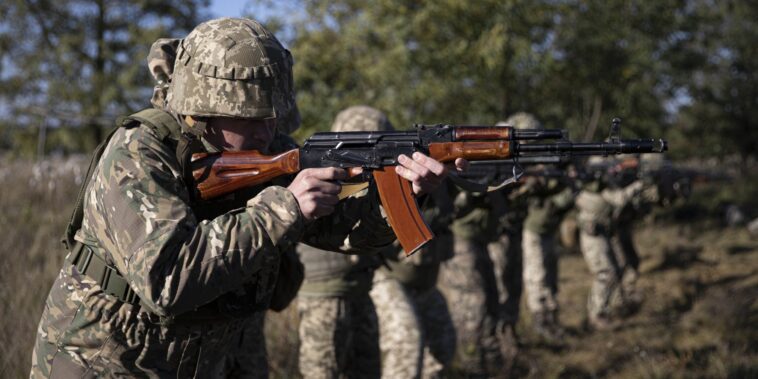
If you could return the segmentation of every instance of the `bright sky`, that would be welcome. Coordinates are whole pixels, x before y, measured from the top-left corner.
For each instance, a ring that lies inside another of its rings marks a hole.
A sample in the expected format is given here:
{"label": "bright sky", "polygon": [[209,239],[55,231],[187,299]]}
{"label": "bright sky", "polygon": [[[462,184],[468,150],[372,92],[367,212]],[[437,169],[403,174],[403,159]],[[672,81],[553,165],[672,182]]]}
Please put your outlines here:
{"label": "bright sky", "polygon": [[210,10],[213,14],[213,16],[218,17],[226,16],[227,17],[240,17],[244,8],[247,3],[247,0],[211,0]]}

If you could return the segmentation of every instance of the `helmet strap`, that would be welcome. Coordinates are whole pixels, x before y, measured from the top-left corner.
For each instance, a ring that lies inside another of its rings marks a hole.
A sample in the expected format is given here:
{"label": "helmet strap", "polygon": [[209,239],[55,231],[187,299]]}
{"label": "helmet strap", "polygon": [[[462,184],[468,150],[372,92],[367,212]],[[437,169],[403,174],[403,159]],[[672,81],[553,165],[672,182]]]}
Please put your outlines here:
{"label": "helmet strap", "polygon": [[182,128],[184,133],[190,134],[200,139],[204,134],[206,130],[207,125],[207,121],[202,118],[197,118],[188,115],[183,117]]}

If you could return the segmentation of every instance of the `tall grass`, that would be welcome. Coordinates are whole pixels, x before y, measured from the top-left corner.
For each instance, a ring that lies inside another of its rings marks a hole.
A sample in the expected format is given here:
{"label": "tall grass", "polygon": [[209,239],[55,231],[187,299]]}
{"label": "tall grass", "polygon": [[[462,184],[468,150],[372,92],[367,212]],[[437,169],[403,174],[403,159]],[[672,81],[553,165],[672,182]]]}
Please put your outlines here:
{"label": "tall grass", "polygon": [[38,321],[49,289],[62,264],[66,252],[60,241],[72,211],[78,188],[85,170],[85,158],[78,157],[59,160],[50,159],[41,162],[17,161],[0,158],[0,231],[6,247],[0,254],[0,345],[0,377],[9,378],[28,376],[32,349]]}

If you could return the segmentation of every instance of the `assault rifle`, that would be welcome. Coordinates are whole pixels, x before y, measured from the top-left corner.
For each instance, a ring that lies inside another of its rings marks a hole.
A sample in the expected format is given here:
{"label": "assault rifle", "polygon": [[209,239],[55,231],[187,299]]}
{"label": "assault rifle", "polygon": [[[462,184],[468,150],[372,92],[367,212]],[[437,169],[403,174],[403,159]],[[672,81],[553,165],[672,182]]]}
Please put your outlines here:
{"label": "assault rifle", "polygon": [[[211,199],[240,189],[265,183],[279,176],[296,173],[306,168],[337,167],[347,169],[350,182],[375,182],[390,225],[404,250],[410,255],[434,237],[421,216],[409,182],[396,174],[397,158],[401,153],[409,156],[417,150],[441,162],[452,162],[459,157],[470,161],[505,160],[514,162],[580,155],[610,155],[628,153],[658,153],[668,150],[666,141],[659,139],[622,140],[618,138],[620,119],[614,119],[610,138],[607,142],[575,143],[568,140],[566,131],[561,129],[517,129],[507,126],[414,125],[415,130],[403,131],[347,132],[318,132],[306,140],[301,148],[291,150],[275,156],[267,156],[255,151],[193,154],[192,169],[199,197],[203,199]],[[515,170],[513,180],[518,180],[519,175]],[[544,140],[557,140],[548,143]]]}

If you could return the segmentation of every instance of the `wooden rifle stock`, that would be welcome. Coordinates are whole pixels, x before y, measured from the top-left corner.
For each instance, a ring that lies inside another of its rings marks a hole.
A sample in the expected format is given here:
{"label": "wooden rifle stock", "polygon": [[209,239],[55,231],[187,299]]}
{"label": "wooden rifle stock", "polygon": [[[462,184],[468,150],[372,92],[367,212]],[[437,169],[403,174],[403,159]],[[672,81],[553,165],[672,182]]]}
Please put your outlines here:
{"label": "wooden rifle stock", "polygon": [[294,149],[275,156],[265,156],[256,151],[226,152],[219,154],[194,154],[192,158],[192,173],[201,199],[206,200],[214,198],[248,187],[254,186],[268,182],[281,175],[297,173],[300,169],[299,158],[299,149]]}

